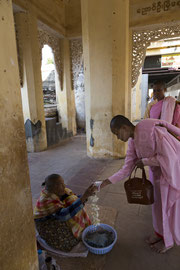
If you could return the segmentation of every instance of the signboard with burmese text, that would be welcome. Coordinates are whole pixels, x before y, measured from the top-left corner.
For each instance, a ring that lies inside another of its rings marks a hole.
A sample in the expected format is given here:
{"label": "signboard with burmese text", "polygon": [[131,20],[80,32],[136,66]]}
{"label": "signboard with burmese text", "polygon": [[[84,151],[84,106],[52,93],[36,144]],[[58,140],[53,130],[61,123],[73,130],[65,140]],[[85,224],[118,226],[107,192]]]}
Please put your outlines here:
{"label": "signboard with burmese text", "polygon": [[171,54],[169,55],[162,55],[161,60],[161,67],[164,68],[168,68],[173,67],[171,68],[176,68],[180,67],[180,54]]}

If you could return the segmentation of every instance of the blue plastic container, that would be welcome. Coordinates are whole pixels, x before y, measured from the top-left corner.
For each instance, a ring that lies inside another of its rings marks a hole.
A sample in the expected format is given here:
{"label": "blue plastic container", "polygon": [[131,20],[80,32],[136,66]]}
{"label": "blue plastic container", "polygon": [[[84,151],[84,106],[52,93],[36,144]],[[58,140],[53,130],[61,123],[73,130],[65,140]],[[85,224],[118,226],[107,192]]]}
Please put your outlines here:
{"label": "blue plastic container", "polygon": [[[99,224],[98,226],[92,225],[89,226],[83,231],[82,236],[82,240],[84,244],[88,249],[91,253],[101,255],[105,254],[111,251],[117,240],[117,233],[114,228],[113,228],[110,226],[106,224]],[[99,228],[97,227],[102,227],[104,229],[108,231],[113,232],[114,236],[114,240],[112,244],[104,248],[95,248],[87,244],[85,240],[84,240],[87,233],[90,232],[94,232]]]}

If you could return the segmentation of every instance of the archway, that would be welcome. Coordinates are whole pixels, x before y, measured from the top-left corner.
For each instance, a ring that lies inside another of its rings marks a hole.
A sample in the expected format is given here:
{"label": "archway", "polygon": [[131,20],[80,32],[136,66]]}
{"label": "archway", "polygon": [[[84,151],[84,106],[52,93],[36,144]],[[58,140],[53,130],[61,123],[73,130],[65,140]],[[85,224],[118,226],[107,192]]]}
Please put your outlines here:
{"label": "archway", "polygon": [[[172,23],[168,23],[161,25],[150,25],[145,27],[132,29],[132,75],[131,79],[132,87],[132,98],[134,94],[133,92],[139,82],[138,79],[141,73],[141,70],[143,66],[146,55],[147,48],[149,47],[152,42],[161,41],[159,40],[171,38],[180,37],[180,22],[176,22]],[[136,108],[133,108],[133,102],[132,104],[132,110]]]}
{"label": "archway", "polygon": [[45,116],[50,117],[48,116],[54,117],[52,116],[56,116],[57,107],[56,104],[56,85],[55,80],[58,78],[55,78],[55,71],[54,56],[51,47],[47,45],[44,45],[42,49],[42,55],[41,70],[42,78],[43,94],[44,102]]}

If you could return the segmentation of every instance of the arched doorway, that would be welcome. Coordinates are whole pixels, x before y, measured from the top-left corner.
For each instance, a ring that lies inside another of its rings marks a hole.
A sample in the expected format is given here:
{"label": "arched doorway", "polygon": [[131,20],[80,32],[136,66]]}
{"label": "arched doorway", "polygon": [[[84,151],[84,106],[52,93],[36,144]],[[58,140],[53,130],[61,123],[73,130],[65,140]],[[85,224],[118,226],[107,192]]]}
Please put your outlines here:
{"label": "arched doorway", "polygon": [[[141,101],[138,104],[134,103],[135,98],[137,89],[139,86],[137,85],[141,83],[142,70],[144,63],[146,55],[146,52],[149,46],[154,42],[155,42],[166,39],[179,38],[180,36],[180,24],[179,22],[175,22],[173,23],[168,23],[161,25],[149,25],[145,27],[137,28],[132,29],[132,75],[131,79],[132,87],[132,107],[131,105],[132,113],[132,117],[133,119],[133,115],[137,108],[137,106],[142,106]],[[144,96],[144,101],[146,98],[146,96]]]}

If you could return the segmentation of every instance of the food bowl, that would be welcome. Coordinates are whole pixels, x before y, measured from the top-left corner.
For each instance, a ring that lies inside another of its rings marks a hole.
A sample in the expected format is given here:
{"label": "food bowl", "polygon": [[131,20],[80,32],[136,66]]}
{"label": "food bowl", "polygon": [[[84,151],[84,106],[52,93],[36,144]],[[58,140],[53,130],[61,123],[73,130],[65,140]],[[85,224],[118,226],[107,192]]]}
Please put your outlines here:
{"label": "food bowl", "polygon": [[[91,253],[101,255],[105,254],[111,251],[117,240],[117,233],[115,229],[109,225],[100,223],[102,224],[96,225],[98,226],[92,225],[89,226],[83,231],[82,236],[82,240],[84,244],[88,249]],[[100,227],[108,231],[112,232],[114,236],[114,240],[113,241],[109,246],[102,248],[96,248],[91,246],[85,241],[85,237],[88,232],[96,232],[99,227]]]}

